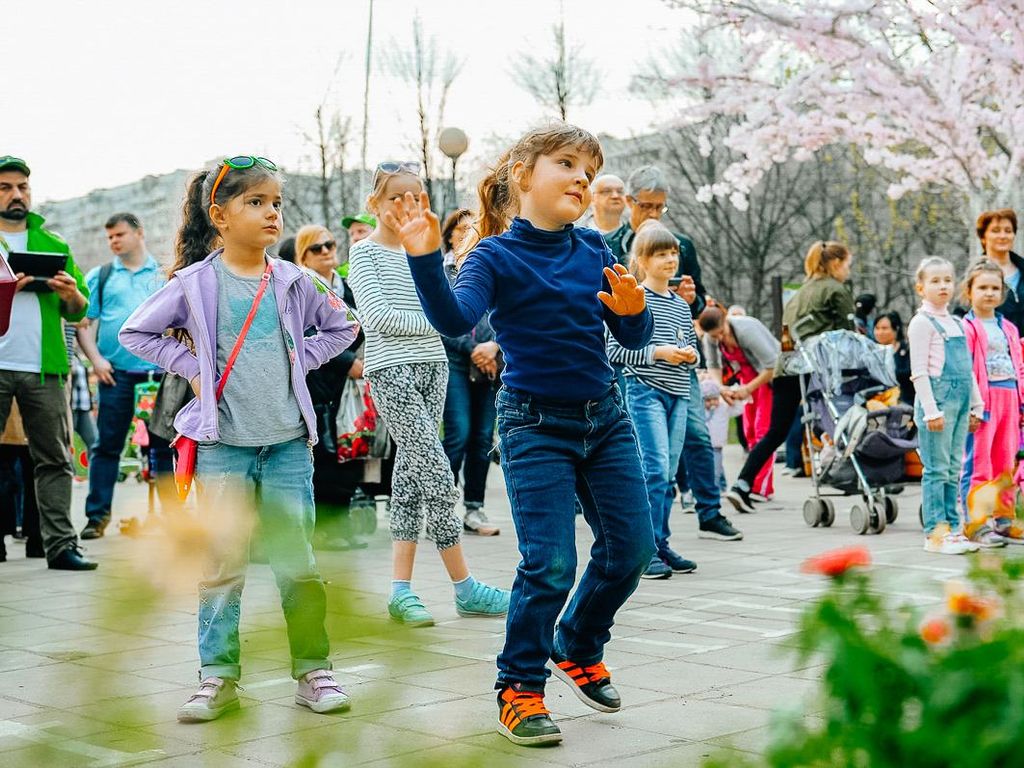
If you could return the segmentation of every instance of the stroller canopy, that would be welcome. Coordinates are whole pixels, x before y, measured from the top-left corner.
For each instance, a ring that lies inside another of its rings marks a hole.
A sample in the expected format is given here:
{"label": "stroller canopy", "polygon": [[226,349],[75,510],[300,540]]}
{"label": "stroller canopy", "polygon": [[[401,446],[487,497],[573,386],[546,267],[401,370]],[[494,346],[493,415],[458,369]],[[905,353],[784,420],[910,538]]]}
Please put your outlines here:
{"label": "stroller canopy", "polygon": [[893,354],[890,348],[876,343],[864,335],[849,330],[838,330],[826,332],[807,341],[802,350],[806,369],[799,373],[815,373],[820,381],[821,389],[834,396],[841,392],[844,376],[855,369],[888,389],[897,386]]}

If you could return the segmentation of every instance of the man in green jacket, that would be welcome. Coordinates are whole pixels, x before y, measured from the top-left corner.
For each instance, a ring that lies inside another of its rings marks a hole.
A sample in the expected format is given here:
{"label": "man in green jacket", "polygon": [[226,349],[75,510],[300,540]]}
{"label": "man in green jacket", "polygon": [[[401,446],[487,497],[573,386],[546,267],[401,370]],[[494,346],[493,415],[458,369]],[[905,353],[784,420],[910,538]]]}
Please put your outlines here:
{"label": "man in green jacket", "polygon": [[19,272],[8,333],[0,337],[0,425],[6,424],[13,400],[17,400],[34,464],[36,493],[45,556],[51,569],[70,570],[92,570],[98,566],[82,555],[70,515],[73,470],[71,465],[69,411],[65,385],[69,367],[62,321],[76,322],[85,316],[88,305],[88,289],[65,241],[43,227],[44,219],[31,211],[30,169],[23,160],[8,155],[0,156],[0,234],[11,251],[67,254],[66,268],[46,282],[47,291],[24,291],[34,278]]}

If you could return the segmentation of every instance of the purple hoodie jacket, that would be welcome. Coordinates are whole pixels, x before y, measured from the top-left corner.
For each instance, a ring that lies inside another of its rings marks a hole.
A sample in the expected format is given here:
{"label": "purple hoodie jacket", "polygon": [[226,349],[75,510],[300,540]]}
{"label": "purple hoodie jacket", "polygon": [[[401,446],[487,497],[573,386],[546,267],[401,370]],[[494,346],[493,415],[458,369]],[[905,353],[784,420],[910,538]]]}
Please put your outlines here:
{"label": "purple hoodie jacket", "polygon": [[[204,260],[179,271],[129,317],[119,333],[119,341],[130,352],[188,380],[200,375],[201,396],[187,404],[176,416],[174,424],[178,432],[199,441],[218,441],[219,437],[216,397],[216,345],[218,284],[212,261],[223,249],[212,253]],[[272,284],[291,362],[291,383],[312,443],[317,441],[316,418],[305,379],[307,372],[317,368],[349,347],[357,336],[358,326],[347,319],[348,309],[341,299],[328,290],[321,291],[310,275],[289,262],[273,258]],[[195,342],[196,354],[165,332],[172,328],[185,328]],[[312,326],[319,330],[314,336],[304,336],[304,331]]]}

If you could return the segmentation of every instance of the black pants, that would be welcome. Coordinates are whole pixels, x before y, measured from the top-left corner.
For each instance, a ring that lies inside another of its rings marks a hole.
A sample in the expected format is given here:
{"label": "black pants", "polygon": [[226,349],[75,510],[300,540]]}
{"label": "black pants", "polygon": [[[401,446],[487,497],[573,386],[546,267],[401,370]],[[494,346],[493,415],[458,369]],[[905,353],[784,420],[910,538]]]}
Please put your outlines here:
{"label": "black pants", "polygon": [[740,473],[738,481],[742,481],[744,490],[750,489],[759,471],[768,460],[773,452],[785,442],[800,407],[800,391],[799,378],[795,376],[784,376],[773,380],[772,410],[769,429],[762,439],[752,447]]}

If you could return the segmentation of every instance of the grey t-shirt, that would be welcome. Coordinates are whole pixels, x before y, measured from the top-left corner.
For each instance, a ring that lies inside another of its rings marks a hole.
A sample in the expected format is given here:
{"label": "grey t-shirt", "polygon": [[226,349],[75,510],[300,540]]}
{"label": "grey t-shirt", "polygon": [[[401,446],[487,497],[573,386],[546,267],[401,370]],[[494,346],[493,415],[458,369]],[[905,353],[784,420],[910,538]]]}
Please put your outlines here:
{"label": "grey t-shirt", "polygon": [[[230,445],[250,447],[277,444],[305,436],[308,432],[291,385],[291,366],[272,286],[268,286],[234,365],[218,406],[220,442]],[[261,281],[259,277],[241,277],[232,273],[217,256],[213,263],[218,281],[217,340],[217,369],[223,371],[238,335],[245,321]]]}

